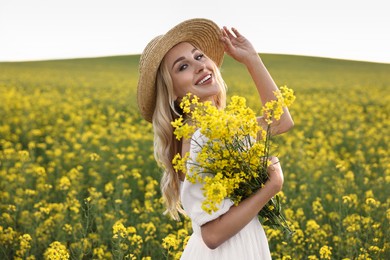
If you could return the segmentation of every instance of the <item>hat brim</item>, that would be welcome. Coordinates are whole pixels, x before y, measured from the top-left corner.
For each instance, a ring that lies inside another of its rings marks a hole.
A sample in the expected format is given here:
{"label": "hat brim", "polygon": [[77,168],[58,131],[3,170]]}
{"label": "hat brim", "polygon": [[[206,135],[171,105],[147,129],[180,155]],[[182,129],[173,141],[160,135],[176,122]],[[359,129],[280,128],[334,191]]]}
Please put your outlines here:
{"label": "hat brim", "polygon": [[140,58],[139,71],[139,78],[137,90],[137,96],[138,106],[141,114],[147,121],[152,122],[156,99],[156,87],[155,85],[157,72],[162,61],[167,52],[173,47],[179,43],[184,42],[189,42],[206,54],[211,59],[215,62],[218,67],[222,65],[224,54],[224,48],[220,40],[221,31],[219,27],[213,22],[207,19],[196,18],[194,19],[187,20],[175,26],[165,34],[154,38],[146,47]]}

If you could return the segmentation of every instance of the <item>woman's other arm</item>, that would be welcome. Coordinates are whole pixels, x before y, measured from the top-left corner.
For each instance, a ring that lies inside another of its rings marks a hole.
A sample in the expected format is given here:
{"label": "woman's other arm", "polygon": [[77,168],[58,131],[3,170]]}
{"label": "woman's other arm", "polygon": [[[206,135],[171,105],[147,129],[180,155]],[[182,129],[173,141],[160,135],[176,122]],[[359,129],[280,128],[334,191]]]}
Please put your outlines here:
{"label": "woman's other arm", "polygon": [[271,157],[271,164],[268,168],[268,172],[270,177],[266,184],[250,197],[242,201],[236,206],[232,206],[227,213],[203,225],[201,228],[202,237],[205,243],[210,249],[214,249],[221,245],[224,242],[236,234],[252,220],[273,196],[281,190],[283,185],[283,173],[277,157]]}
{"label": "woman's other arm", "polygon": [[[225,27],[222,30],[222,37],[221,39],[225,47],[225,52],[239,62],[243,63],[247,68],[257,88],[261,101],[263,105],[270,100],[275,100],[276,98],[273,92],[279,89],[270,74],[252,45],[246,38],[239,33],[236,29],[232,28],[234,35]],[[293,127],[294,123],[288,109],[285,106],[284,112],[279,121],[276,121],[271,124],[271,134],[274,135],[280,134],[288,131]],[[263,117],[259,117],[258,120],[259,124],[265,129],[267,128],[267,123]]]}

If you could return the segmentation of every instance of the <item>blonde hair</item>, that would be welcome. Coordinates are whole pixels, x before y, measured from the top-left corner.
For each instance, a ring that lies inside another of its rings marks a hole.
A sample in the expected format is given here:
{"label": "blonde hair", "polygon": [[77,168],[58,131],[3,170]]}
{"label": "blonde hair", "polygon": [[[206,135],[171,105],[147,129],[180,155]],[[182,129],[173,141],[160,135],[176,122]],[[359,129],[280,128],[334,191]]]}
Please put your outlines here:
{"label": "blonde hair", "polygon": [[[166,62],[163,60],[158,70],[156,77],[156,105],[153,116],[154,140],[154,155],[158,164],[163,170],[163,174],[160,185],[162,194],[167,210],[175,220],[179,220],[179,212],[185,214],[181,206],[180,199],[180,184],[179,173],[174,170],[172,163],[172,159],[177,153],[181,153],[181,141],[177,140],[173,133],[172,121],[180,116],[180,112],[175,105],[173,85]],[[216,96],[215,103],[219,109],[223,109],[226,104],[226,85],[222,78],[220,71],[216,64],[213,62],[214,75],[220,89],[220,93]]]}

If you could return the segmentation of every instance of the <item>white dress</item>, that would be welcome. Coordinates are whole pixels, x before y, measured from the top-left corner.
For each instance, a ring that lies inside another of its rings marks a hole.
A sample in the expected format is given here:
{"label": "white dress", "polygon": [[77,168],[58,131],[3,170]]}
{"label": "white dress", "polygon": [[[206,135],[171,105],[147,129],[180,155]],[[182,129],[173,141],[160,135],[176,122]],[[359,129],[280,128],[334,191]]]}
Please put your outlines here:
{"label": "white dress", "polygon": [[[221,204],[218,211],[208,214],[200,208],[204,197],[201,190],[202,184],[197,183],[193,184],[185,179],[181,186],[181,200],[184,210],[191,219],[192,223],[193,232],[185,248],[181,258],[183,260],[231,260],[256,260],[271,259],[268,243],[264,230],[257,217],[253,218],[246,226],[235,235],[215,249],[209,249],[203,241],[200,228],[204,224],[226,213],[234,203],[229,199],[225,199]],[[197,151],[199,146],[193,140],[201,144],[206,140],[199,130],[194,133],[191,142],[190,155],[190,159],[196,161]]]}

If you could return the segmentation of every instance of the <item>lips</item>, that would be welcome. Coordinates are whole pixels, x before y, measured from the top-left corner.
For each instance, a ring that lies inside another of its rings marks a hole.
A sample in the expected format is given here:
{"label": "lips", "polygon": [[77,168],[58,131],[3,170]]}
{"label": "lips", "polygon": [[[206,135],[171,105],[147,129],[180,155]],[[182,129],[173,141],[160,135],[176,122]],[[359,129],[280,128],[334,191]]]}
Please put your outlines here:
{"label": "lips", "polygon": [[205,75],[199,79],[196,83],[196,85],[202,85],[206,83],[210,80],[211,80],[212,76],[211,74],[207,74]]}

